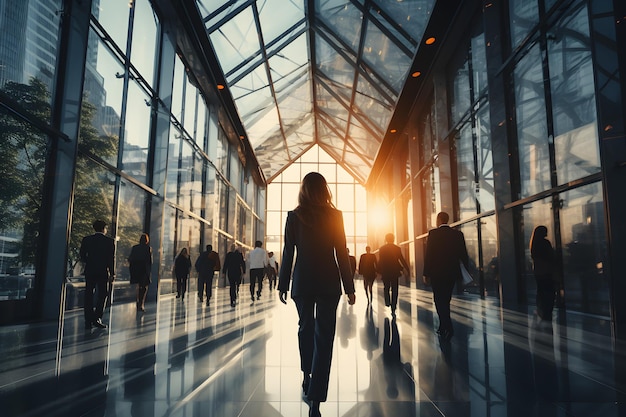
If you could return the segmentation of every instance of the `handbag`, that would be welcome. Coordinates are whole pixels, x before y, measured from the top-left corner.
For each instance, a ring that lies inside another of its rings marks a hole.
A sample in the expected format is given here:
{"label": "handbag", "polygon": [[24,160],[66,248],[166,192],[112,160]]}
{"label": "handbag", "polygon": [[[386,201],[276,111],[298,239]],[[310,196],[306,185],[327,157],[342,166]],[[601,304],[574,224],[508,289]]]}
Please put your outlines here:
{"label": "handbag", "polygon": [[461,260],[459,262],[462,278],[462,284],[466,286],[472,283],[473,282],[473,278],[472,277]]}

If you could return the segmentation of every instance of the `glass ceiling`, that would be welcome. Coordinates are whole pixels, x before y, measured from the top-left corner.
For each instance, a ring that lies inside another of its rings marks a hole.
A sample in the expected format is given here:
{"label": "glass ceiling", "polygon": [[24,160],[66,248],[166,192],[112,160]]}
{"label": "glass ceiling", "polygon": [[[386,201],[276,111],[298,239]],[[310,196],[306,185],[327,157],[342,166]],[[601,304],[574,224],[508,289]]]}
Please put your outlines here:
{"label": "glass ceiling", "polygon": [[362,184],[366,182],[430,15],[435,0],[196,0],[200,12],[246,132],[268,183],[316,143]]}

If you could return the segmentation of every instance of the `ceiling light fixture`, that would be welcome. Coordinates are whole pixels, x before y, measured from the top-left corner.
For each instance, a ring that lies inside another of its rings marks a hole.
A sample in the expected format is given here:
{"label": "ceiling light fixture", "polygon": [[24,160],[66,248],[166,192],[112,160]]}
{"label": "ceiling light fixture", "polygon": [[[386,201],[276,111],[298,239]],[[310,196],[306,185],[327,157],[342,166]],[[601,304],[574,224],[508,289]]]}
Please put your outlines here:
{"label": "ceiling light fixture", "polygon": [[218,90],[222,90],[226,87],[222,84],[217,84],[217,88]]}
{"label": "ceiling light fixture", "polygon": [[427,45],[431,45],[435,43],[436,39],[435,37],[430,37],[426,39],[425,42]]}
{"label": "ceiling light fixture", "polygon": [[421,72],[420,71],[416,71],[414,72],[410,75],[414,78],[418,78],[417,77],[421,76]]}

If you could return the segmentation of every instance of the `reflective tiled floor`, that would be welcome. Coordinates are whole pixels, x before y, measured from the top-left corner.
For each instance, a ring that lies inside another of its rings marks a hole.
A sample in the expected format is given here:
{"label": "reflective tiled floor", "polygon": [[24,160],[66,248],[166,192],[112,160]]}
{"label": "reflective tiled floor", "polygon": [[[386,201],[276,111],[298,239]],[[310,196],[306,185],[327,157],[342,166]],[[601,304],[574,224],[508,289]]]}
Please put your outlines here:
{"label": "reflective tiled floor", "polygon": [[[171,296],[163,296],[159,304],[149,304],[145,313],[137,314],[133,304],[115,304],[106,313],[107,330],[83,330],[81,312],[67,313],[62,327],[55,323],[0,327],[0,416],[197,416],[236,417],[308,416],[308,407],[301,398],[301,376],[297,346],[297,316],[294,304],[282,305],[274,291],[270,296],[267,287],[260,301],[250,304],[247,286],[242,286],[242,301],[233,309],[228,302],[228,288],[216,289],[210,306],[201,305],[193,295],[183,302]],[[402,287],[398,315],[393,319],[382,302],[381,284],[371,309],[367,304],[359,281],[356,305],[350,306],[342,299],[338,311],[338,323],[328,401],[320,406],[323,417],[429,416],[620,416],[626,414],[623,385],[626,351],[611,339],[607,320],[564,311],[556,312],[552,323],[538,323],[532,314],[503,310],[493,302],[468,295],[453,299],[454,338],[448,343],[440,342],[433,331],[437,324],[430,293]]]}

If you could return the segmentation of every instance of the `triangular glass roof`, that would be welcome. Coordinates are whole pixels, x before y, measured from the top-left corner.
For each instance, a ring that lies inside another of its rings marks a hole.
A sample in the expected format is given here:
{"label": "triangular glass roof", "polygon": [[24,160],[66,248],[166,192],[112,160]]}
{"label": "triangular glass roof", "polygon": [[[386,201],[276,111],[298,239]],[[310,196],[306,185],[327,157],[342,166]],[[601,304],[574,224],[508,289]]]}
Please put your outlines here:
{"label": "triangular glass roof", "polygon": [[366,182],[415,54],[436,0],[195,0],[250,142],[268,183],[316,143],[362,184]]}

